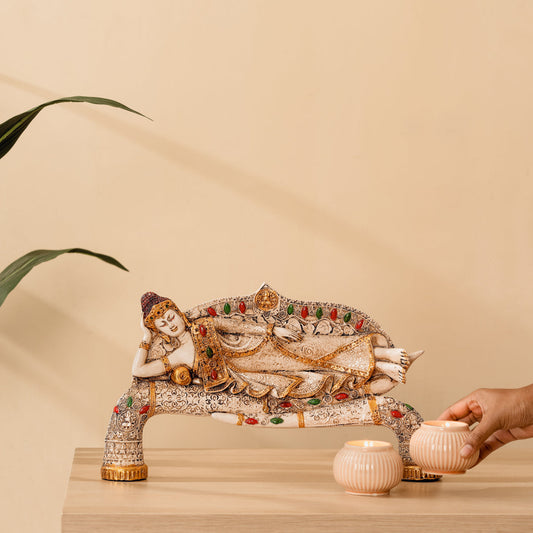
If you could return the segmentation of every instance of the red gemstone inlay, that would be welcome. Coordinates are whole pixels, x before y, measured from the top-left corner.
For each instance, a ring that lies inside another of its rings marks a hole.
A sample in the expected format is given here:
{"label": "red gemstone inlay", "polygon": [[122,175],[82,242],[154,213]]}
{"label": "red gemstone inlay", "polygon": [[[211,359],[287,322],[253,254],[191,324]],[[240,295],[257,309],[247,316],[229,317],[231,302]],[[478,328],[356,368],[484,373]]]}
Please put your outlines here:
{"label": "red gemstone inlay", "polygon": [[209,315],[213,316],[213,317],[217,315],[217,314],[214,308],[210,307],[207,310],[209,314]]}
{"label": "red gemstone inlay", "polygon": [[202,336],[206,336],[207,332],[207,328],[203,324],[199,326],[199,332]]}
{"label": "red gemstone inlay", "polygon": [[338,313],[336,308],[335,308],[331,310],[330,314],[330,318],[335,321],[337,319]]}
{"label": "red gemstone inlay", "polygon": [[216,370],[212,370],[211,375],[211,379],[216,380],[218,376],[218,374]]}
{"label": "red gemstone inlay", "polygon": [[403,415],[400,411],[396,410],[392,410],[391,413],[391,414],[394,418],[398,418],[398,419],[403,417]]}
{"label": "red gemstone inlay", "polygon": [[309,311],[307,306],[304,306],[301,311],[301,315],[304,319],[308,317]]}
{"label": "red gemstone inlay", "polygon": [[339,400],[343,400],[347,398],[348,398],[348,394],[344,393],[340,393],[335,396],[335,399]]}
{"label": "red gemstone inlay", "polygon": [[253,425],[257,424],[259,422],[254,418],[247,418],[245,421],[246,424]]}
{"label": "red gemstone inlay", "polygon": [[287,401],[286,402],[282,402],[280,405],[280,407],[284,408],[288,408],[292,406],[292,403]]}
{"label": "red gemstone inlay", "polygon": [[364,323],[364,319],[361,319],[356,323],[355,328],[358,330],[360,330],[362,327]]}
{"label": "red gemstone inlay", "polygon": [[118,414],[119,413],[119,409],[118,405],[114,407],[114,412]]}
{"label": "red gemstone inlay", "polygon": [[142,407],[139,411],[140,414],[143,414],[149,411],[150,407],[150,405],[146,405]]}
{"label": "red gemstone inlay", "polygon": [[241,313],[245,313],[246,309],[246,306],[244,302],[242,300],[239,304],[239,309]]}

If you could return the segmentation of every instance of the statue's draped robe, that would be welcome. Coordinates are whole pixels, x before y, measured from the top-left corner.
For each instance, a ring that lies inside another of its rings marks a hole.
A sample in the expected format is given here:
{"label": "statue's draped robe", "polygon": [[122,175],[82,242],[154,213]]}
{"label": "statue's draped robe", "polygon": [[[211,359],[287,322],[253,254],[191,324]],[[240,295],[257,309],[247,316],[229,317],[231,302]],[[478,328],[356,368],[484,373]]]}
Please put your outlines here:
{"label": "statue's draped robe", "polygon": [[228,390],[235,394],[242,392],[259,399],[268,395],[280,398],[308,398],[324,392],[334,393],[342,389],[351,390],[359,388],[369,379],[374,370],[373,340],[377,335],[346,336],[336,335],[305,335],[301,341],[284,340],[272,335],[272,325],[265,336],[242,334],[235,335],[216,332],[212,318],[196,319],[191,328],[196,354],[193,371],[202,381],[205,390],[209,392]]}

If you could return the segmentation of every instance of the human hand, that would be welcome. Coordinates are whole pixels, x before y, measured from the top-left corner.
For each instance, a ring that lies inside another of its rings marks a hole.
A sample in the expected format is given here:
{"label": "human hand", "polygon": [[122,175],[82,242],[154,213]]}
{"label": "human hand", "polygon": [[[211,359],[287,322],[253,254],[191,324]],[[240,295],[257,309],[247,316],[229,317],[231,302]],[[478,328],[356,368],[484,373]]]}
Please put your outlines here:
{"label": "human hand", "polygon": [[294,331],[287,328],[277,326],[273,328],[273,334],[280,338],[286,339],[287,340],[298,341],[302,339],[302,335],[299,333]]}
{"label": "human hand", "polygon": [[480,449],[480,455],[477,464],[495,450],[512,441],[533,437],[533,384],[519,389],[478,389],[451,406],[439,416],[439,420],[454,420],[465,422],[469,425],[479,422],[467,439],[461,451],[462,457],[470,457],[476,450]]}
{"label": "human hand", "polygon": [[140,325],[141,323],[141,328],[143,331],[143,342],[150,343],[152,338],[152,333],[150,329],[146,327],[142,313],[141,316],[141,320]]}

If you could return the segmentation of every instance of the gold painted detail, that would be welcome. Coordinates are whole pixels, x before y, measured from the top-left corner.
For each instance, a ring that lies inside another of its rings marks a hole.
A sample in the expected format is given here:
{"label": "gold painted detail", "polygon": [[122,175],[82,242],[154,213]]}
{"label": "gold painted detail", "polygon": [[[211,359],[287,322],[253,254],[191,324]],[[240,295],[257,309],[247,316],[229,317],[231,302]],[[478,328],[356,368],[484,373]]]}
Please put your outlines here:
{"label": "gold painted detail", "polygon": [[167,355],[163,355],[160,360],[163,362],[164,366],[164,370],[165,374],[169,374],[172,370],[172,367],[169,360]]}
{"label": "gold painted detail", "polygon": [[271,413],[270,412],[269,406],[268,403],[268,399],[265,397],[263,397],[263,412],[267,414]]}
{"label": "gold painted detail", "polygon": [[151,381],[150,384],[150,406],[147,417],[148,416],[149,417],[153,416],[155,412],[156,402],[156,386],[155,382]]}
{"label": "gold painted detail", "polygon": [[413,481],[434,480],[439,479],[443,476],[440,475],[425,473],[419,466],[415,465],[404,465],[402,480],[407,481]]}
{"label": "gold painted detail", "polygon": [[243,422],[245,418],[244,414],[240,413],[238,413],[238,419],[237,424],[238,426],[242,426]]}
{"label": "gold painted detail", "polygon": [[364,388],[366,395],[366,399],[369,406],[371,416],[372,420],[375,425],[382,425],[382,420],[380,416],[379,411],[375,397],[372,393],[368,384],[365,384]]}
{"label": "gold painted detail", "polygon": [[[234,360],[257,354],[268,342],[279,353],[317,369],[329,369],[348,374],[346,378],[334,385],[332,393],[344,385],[349,376],[360,378],[360,386],[367,381],[374,371],[375,365],[372,342],[372,334],[360,337],[319,358],[315,359],[294,352],[286,343],[272,335],[274,327],[273,323],[267,325],[265,338],[253,348],[243,351],[233,351],[221,345],[213,318],[205,317],[196,320],[190,331],[194,342],[196,355],[192,371],[201,379],[206,392],[218,392],[230,388],[231,394],[237,394],[245,390],[248,395],[257,398],[261,398],[269,394],[274,387],[267,385],[260,390],[252,390],[249,383],[241,378],[238,382],[231,373],[240,373],[239,367],[233,364]],[[310,397],[320,393],[329,383],[335,381],[331,375],[324,375],[321,384],[311,392],[298,393],[294,392],[303,381],[302,376],[286,375],[292,381],[280,395],[280,397],[290,396],[296,398]],[[362,350],[368,354],[368,367],[364,370],[355,369],[333,362],[334,358],[345,352]],[[271,372],[264,370],[246,372],[250,374],[270,374]],[[205,335],[200,334],[201,328]]]}
{"label": "gold painted detail", "polygon": [[[308,393],[301,395],[296,394],[292,391],[299,386],[303,381],[303,377],[287,374],[284,377],[293,381],[279,394],[279,398],[283,398],[289,395],[295,398],[312,396]],[[266,385],[262,391],[254,391],[249,388],[249,383],[243,380],[242,386],[236,390],[231,390],[234,394],[246,389],[246,393],[251,396],[257,398],[261,398],[266,396],[274,389],[274,385]],[[257,375],[262,375],[260,374],[268,375],[272,373],[270,371],[262,370],[253,371],[248,370],[246,374]],[[316,393],[322,390],[327,379],[332,380],[331,376],[325,376],[319,386],[316,387]],[[240,370],[229,360],[225,362],[229,369],[237,372]]]}
{"label": "gold painted detail", "polygon": [[297,413],[298,423],[298,427],[300,428],[304,428],[305,426],[304,414],[302,411],[298,411]]}
{"label": "gold painted detail", "polygon": [[[275,349],[284,355],[298,361],[317,368],[326,368],[361,377],[366,380],[373,374],[375,367],[375,360],[373,355],[372,334],[366,335],[358,338],[317,359],[314,359],[295,353],[287,348],[284,341],[270,334],[270,332],[267,328],[267,334],[264,339],[253,348],[245,351],[232,351],[220,346],[221,353],[229,360],[251,356],[256,354],[269,342],[273,345]],[[367,371],[363,371],[336,364],[329,361],[349,350],[354,350],[364,346],[370,355],[370,359]]]}
{"label": "gold painted detail", "polygon": [[275,308],[278,304],[279,300],[277,293],[273,290],[269,288],[263,288],[258,291],[255,297],[255,304],[260,310],[265,311],[270,311]]}
{"label": "gold painted detail", "polygon": [[113,464],[101,466],[101,476],[103,480],[118,481],[134,481],[146,479],[148,474],[148,469],[147,465],[136,465],[120,466]]}
{"label": "gold painted detail", "polygon": [[190,384],[192,380],[191,371],[187,366],[183,365],[173,370],[170,375],[171,380],[177,384],[182,386],[186,386]]}
{"label": "gold painted detail", "polygon": [[[213,389],[222,387],[224,388],[229,379],[229,374],[222,355],[222,351],[213,320],[210,316],[196,320],[194,325],[191,330],[196,355],[193,369],[196,375],[202,380],[205,392]],[[206,336],[200,335],[200,326],[204,326],[206,330]]]}
{"label": "gold painted detail", "polygon": [[[375,363],[373,355],[372,334],[362,337],[360,337],[349,343],[336,349],[336,350],[317,359],[313,359],[294,353],[285,347],[283,341],[274,337],[270,340],[276,348],[284,355],[312,366],[323,368],[327,368],[364,378],[367,381],[374,371]],[[372,356],[368,368],[366,372],[329,362],[340,354],[349,350],[354,349],[361,344],[365,345]]]}
{"label": "gold painted detail", "polygon": [[[310,358],[290,350],[286,345],[287,343],[272,334],[274,324],[268,324],[265,338],[253,348],[243,351],[232,351],[220,345],[217,340],[217,345],[219,353],[223,355],[229,363],[232,359],[237,359],[252,356],[258,353],[266,344],[270,343],[278,351],[285,356],[316,368],[329,369],[359,377],[365,381],[368,380],[375,370],[375,359],[373,353],[372,334],[359,337],[352,341],[319,358],[315,359]],[[368,368],[364,371],[351,368],[330,361],[336,357],[347,351],[360,349],[364,348],[369,355]],[[196,328],[194,326],[191,331],[194,332]],[[216,337],[216,330],[214,334]]]}

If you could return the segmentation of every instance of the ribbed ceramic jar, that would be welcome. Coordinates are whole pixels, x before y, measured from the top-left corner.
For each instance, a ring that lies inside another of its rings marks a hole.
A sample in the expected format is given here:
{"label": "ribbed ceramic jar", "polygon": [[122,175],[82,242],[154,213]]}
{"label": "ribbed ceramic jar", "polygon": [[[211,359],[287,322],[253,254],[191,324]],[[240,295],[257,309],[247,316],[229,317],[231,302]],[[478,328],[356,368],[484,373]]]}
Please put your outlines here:
{"label": "ribbed ceramic jar", "polygon": [[360,440],[346,442],[335,458],[333,468],[335,480],[350,494],[363,495],[385,495],[401,481],[403,473],[403,463],[400,456],[390,443],[382,441],[373,441]]}
{"label": "ribbed ceramic jar", "polygon": [[412,436],[410,442],[410,454],[413,459],[425,472],[435,474],[463,474],[468,469],[475,465],[479,456],[479,452],[468,458],[461,457],[460,452],[470,432],[469,426],[464,422],[435,420],[422,422],[421,426]]}

